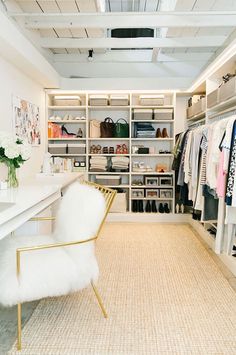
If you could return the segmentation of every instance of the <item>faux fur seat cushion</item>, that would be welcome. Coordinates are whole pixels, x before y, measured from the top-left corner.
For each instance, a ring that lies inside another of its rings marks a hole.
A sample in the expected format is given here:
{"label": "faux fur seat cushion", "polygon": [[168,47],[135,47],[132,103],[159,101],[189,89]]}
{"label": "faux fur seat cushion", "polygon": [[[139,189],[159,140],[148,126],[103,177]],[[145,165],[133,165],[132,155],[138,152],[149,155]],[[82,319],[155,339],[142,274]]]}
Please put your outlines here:
{"label": "faux fur seat cushion", "polygon": [[105,210],[105,201],[103,195],[97,190],[89,186],[76,183],[69,187],[61,202],[56,221],[56,226],[54,235],[50,236],[36,236],[32,237],[22,236],[9,236],[0,241],[0,304],[7,306],[48,297],[64,295],[81,289],[87,287],[92,280],[96,280],[98,276],[98,267],[94,252],[94,243],[91,242],[79,245],[27,252],[21,253],[21,271],[19,283],[16,274],[16,249],[22,247],[49,244],[60,242],[78,241],[91,238],[95,235],[104,216]]}

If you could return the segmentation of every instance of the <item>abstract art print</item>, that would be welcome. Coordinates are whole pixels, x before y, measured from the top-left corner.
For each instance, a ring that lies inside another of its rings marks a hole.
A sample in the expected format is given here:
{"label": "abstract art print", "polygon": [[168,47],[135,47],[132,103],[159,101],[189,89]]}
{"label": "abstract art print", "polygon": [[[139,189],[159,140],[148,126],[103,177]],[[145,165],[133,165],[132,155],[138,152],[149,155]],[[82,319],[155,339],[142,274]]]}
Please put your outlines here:
{"label": "abstract art print", "polygon": [[15,133],[19,138],[23,139],[33,146],[41,145],[40,121],[39,110],[38,106],[27,101],[14,96],[13,99],[13,128]]}

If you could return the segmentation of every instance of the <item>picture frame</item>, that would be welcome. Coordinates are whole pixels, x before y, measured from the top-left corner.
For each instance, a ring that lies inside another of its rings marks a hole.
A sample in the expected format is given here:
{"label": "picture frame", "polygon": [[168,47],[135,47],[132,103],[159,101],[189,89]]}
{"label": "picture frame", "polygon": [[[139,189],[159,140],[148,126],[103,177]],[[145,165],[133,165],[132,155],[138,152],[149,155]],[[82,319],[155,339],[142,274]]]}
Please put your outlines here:
{"label": "picture frame", "polygon": [[156,176],[146,176],[145,179],[145,185],[148,186],[158,186],[159,184],[159,178]]}
{"label": "picture frame", "polygon": [[173,190],[171,189],[160,189],[160,198],[173,198]]}

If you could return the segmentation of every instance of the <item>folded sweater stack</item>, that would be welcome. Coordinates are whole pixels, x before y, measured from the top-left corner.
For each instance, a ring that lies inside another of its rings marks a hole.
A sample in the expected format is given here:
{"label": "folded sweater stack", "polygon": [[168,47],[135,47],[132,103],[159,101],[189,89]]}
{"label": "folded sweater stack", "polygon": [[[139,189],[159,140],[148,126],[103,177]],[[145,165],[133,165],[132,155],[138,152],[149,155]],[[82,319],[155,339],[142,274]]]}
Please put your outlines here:
{"label": "folded sweater stack", "polygon": [[129,158],[124,156],[115,156],[117,157],[112,157],[111,161],[112,165],[112,169],[115,170],[127,170],[129,166]]}
{"label": "folded sweater stack", "polygon": [[136,124],[135,125],[135,137],[140,138],[154,138],[155,136],[155,130],[151,123],[138,123]]}
{"label": "folded sweater stack", "polygon": [[107,158],[103,156],[95,156],[90,159],[90,171],[99,171],[104,172],[102,171],[107,171]]}

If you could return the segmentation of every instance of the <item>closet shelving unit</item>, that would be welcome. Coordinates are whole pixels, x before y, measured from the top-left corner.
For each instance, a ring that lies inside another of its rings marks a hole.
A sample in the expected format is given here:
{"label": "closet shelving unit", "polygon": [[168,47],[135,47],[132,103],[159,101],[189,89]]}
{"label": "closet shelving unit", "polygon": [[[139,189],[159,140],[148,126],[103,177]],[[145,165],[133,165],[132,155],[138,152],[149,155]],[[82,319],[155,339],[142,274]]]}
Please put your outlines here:
{"label": "closet shelving unit", "polygon": [[[174,213],[175,200],[174,175],[171,166],[173,156],[172,151],[174,146],[176,94],[173,92],[120,92],[93,92],[69,91],[65,92],[53,90],[47,90],[47,114],[48,122],[53,122],[59,124],[65,124],[69,132],[76,133],[79,127],[83,132],[83,138],[47,138],[49,144],[81,142],[86,144],[86,154],[52,154],[55,156],[66,158],[72,158],[86,162],[86,171],[89,180],[96,181],[96,175],[117,175],[121,176],[121,184],[109,186],[113,188],[121,188],[125,190],[127,194],[127,212],[132,212],[132,191],[138,189],[157,189],[159,194],[161,190],[171,190],[171,197],[167,198],[163,197],[149,198],[157,201],[157,209],[160,202],[168,203],[171,213]],[[96,156],[104,156],[110,159],[112,156],[120,156],[120,154],[91,154],[90,149],[92,145],[98,145],[110,147],[114,147],[114,152],[118,144],[125,144],[128,148],[128,154],[122,155],[129,157],[129,168],[127,172],[95,172],[89,170],[90,164],[90,158]],[[129,124],[129,138],[89,138],[89,123],[93,118],[102,121],[107,117],[111,117],[115,122],[120,118],[126,119]],[[133,127],[136,122],[148,122],[152,124],[155,129],[160,128],[160,129],[167,128],[169,137],[165,138],[137,138],[133,137]],[[97,106],[90,105],[90,96],[96,94],[115,94],[119,95],[126,94],[129,98],[129,104],[125,106],[95,105]],[[169,120],[162,119],[158,120],[150,119],[145,120],[133,119],[133,114],[135,109],[150,109],[154,110],[173,109],[173,119]],[[53,105],[53,99],[55,94],[66,95],[77,95],[81,97],[82,101],[81,105],[73,106],[57,106]],[[140,105],[138,97],[143,94],[164,94],[164,105]],[[145,176],[158,178],[161,177],[172,177],[172,185],[164,186],[159,184],[154,186],[149,185],[145,185]],[[132,146],[139,145],[155,149],[154,153],[150,154],[132,154]],[[143,162],[151,167],[153,171],[132,171],[133,162]],[[67,114],[77,117],[85,116],[86,120],[77,120],[49,119],[53,116],[58,116],[62,118]],[[156,172],[156,164],[165,164],[168,170],[164,173]],[[134,185],[134,180],[140,179],[144,185]],[[144,193],[144,197],[138,197],[145,202],[149,199]],[[169,153],[160,153],[159,150],[171,152]]]}

